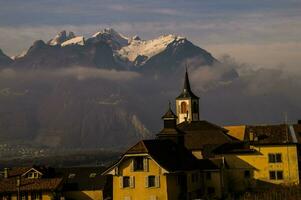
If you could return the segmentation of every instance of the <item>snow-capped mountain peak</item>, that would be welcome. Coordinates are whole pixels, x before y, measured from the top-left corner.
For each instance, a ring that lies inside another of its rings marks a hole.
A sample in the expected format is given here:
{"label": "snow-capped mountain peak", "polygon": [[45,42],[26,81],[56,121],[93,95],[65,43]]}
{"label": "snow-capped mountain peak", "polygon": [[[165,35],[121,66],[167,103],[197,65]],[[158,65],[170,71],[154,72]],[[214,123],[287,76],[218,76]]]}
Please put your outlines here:
{"label": "snow-capped mountain peak", "polygon": [[164,35],[152,40],[142,40],[139,38],[137,38],[130,40],[130,44],[121,48],[117,53],[120,57],[124,59],[128,59],[130,62],[134,62],[138,57],[144,57],[144,62],[148,59],[157,54],[163,51],[167,48],[169,44],[175,43],[175,44],[184,42],[186,39],[182,37],[175,35],[170,34],[168,35]]}
{"label": "snow-capped mountain peak", "polygon": [[109,42],[114,50],[119,49],[129,44],[129,38],[119,33],[113,29],[111,28],[105,28],[105,29],[98,32],[93,35],[93,39],[94,38],[97,40],[105,40]]}
{"label": "snow-capped mountain peak", "polygon": [[62,47],[70,45],[83,45],[85,44],[85,40],[83,36],[78,36],[76,37],[75,37],[66,41],[62,43],[61,44]]}
{"label": "snow-capped mountain peak", "polygon": [[59,32],[54,38],[49,41],[48,42],[49,45],[60,45],[66,41],[76,37],[74,33],[70,31],[67,35],[67,33],[64,29],[63,31]]}

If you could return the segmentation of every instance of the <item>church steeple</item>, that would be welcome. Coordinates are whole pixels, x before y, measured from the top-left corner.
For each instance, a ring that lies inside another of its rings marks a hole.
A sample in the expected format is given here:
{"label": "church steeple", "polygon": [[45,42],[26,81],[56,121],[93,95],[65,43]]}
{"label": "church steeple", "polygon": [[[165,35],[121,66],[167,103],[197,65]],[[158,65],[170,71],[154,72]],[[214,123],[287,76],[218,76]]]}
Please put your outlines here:
{"label": "church steeple", "polygon": [[176,107],[178,119],[177,118],[177,123],[181,123],[184,121],[198,121],[199,119],[199,97],[194,94],[191,89],[189,79],[188,73],[186,68],[184,83],[183,91],[182,92],[176,99]]}
{"label": "church steeple", "polygon": [[199,97],[194,94],[191,89],[190,84],[189,78],[188,76],[187,67],[186,69],[184,83],[183,91],[182,92],[177,98],[177,99],[180,98],[194,98],[199,99]]}
{"label": "church steeple", "polygon": [[183,132],[178,129],[177,126],[177,117],[172,110],[170,101],[169,103],[169,107],[167,111],[162,117],[164,124],[163,129],[156,135],[157,137],[157,139],[164,139],[162,140],[168,139],[173,141],[176,143],[183,145],[184,143],[184,141]]}

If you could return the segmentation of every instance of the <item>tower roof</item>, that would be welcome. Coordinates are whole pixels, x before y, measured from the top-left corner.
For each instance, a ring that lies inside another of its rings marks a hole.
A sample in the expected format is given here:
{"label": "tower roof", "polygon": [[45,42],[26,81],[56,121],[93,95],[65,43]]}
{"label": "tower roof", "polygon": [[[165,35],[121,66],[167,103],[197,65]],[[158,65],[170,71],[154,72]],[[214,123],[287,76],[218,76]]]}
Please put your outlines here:
{"label": "tower roof", "polygon": [[199,99],[199,97],[194,94],[191,90],[189,79],[188,75],[187,68],[186,69],[184,84],[183,90],[182,92],[177,98],[177,99],[186,98],[190,98]]}
{"label": "tower roof", "polygon": [[167,111],[162,117],[162,119],[177,119],[177,117],[174,113],[171,108],[171,104],[169,101],[169,107]]}

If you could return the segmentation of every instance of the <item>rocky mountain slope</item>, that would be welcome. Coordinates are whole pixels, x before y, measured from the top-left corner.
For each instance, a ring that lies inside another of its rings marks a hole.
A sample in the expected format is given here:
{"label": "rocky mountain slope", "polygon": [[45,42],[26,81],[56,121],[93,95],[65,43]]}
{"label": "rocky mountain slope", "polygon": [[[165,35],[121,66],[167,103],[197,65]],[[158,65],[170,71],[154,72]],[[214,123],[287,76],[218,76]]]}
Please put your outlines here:
{"label": "rocky mountain slope", "polygon": [[[204,67],[215,67],[219,62],[207,51],[194,45],[184,37],[173,35],[164,35],[151,40],[142,40],[138,36],[126,37],[112,29],[105,29],[94,34],[89,38],[77,36],[72,32],[63,31],[46,43],[40,40],[36,41],[26,52],[11,59],[0,52],[0,63],[2,67],[0,83],[0,138],[2,142],[24,143],[32,145],[60,148],[121,148],[131,144],[142,138],[152,137],[161,127],[160,115],[166,110],[165,105],[168,99],[175,97],[179,91],[184,70],[187,63],[192,70]],[[233,79],[238,76],[234,70],[226,71],[227,79]]]}

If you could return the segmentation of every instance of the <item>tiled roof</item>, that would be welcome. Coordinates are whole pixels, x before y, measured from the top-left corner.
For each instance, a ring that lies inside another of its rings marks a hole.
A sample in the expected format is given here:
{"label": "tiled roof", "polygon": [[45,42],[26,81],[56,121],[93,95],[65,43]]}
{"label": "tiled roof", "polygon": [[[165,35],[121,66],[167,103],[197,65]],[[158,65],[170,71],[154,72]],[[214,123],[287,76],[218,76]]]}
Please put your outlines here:
{"label": "tiled roof", "polygon": [[271,125],[243,125],[224,127],[229,130],[229,134],[239,138],[240,140],[253,142],[255,144],[272,144],[295,143],[301,143],[301,124],[295,124],[291,125],[285,124],[275,124]]}
{"label": "tiled roof", "polygon": [[[22,178],[21,181],[20,188],[19,188],[21,192],[24,191],[53,191],[57,189],[61,186],[62,180],[62,178],[58,178],[38,179],[30,179]],[[0,182],[0,193],[11,192],[17,192],[18,190],[17,183],[17,179],[15,178],[11,178],[7,179],[2,179]]]}
{"label": "tiled roof", "polygon": [[57,168],[55,169],[56,173],[56,176],[61,177],[64,179],[64,185],[63,187],[64,191],[84,190],[99,189],[103,189],[105,186],[107,181],[109,181],[109,177],[105,176],[102,176],[101,173],[107,168],[103,167],[71,167],[67,168]]}
{"label": "tiled roof", "polygon": [[8,170],[8,177],[13,177],[20,176],[32,168],[33,167],[15,167]]}
{"label": "tiled roof", "polygon": [[185,146],[190,150],[203,149],[205,145],[223,144],[235,141],[237,141],[237,139],[227,134],[227,130],[221,127],[211,123],[204,120],[200,120],[202,121],[194,121],[188,122],[188,121],[180,123],[177,127],[182,131],[184,132],[185,140]]}
{"label": "tiled roof", "polygon": [[197,159],[192,155],[190,151],[183,147],[169,140],[142,140],[128,150],[125,154],[131,154],[146,153],[150,155],[160,166],[167,170],[171,172],[177,171],[197,169],[198,167]]}
{"label": "tiled roof", "polygon": [[237,142],[235,143],[227,143],[220,146],[213,150],[214,153],[217,154],[256,154],[259,152],[255,151],[257,150],[251,149],[249,144],[245,142]]}

